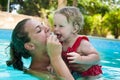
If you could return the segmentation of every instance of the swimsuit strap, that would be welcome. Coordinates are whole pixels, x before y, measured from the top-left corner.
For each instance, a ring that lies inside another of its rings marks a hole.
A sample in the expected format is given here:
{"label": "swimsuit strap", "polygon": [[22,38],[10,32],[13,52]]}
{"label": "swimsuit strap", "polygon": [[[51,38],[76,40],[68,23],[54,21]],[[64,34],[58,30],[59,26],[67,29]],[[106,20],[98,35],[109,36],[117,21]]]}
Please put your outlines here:
{"label": "swimsuit strap", "polygon": [[81,36],[83,37],[78,37],[74,44],[73,44],[72,48],[75,52],[76,51],[80,44],[83,39],[89,41],[89,39],[85,36]]}

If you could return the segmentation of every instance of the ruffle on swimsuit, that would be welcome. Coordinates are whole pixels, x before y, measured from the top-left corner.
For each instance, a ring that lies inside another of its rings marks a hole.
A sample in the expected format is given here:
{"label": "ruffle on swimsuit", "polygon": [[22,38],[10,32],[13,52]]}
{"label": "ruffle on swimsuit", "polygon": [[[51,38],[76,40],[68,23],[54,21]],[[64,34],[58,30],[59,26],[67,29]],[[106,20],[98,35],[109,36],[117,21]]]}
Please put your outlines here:
{"label": "ruffle on swimsuit", "polygon": [[84,76],[96,76],[103,73],[102,72],[101,66],[97,65],[94,65],[86,71],[82,72],[81,75]]}

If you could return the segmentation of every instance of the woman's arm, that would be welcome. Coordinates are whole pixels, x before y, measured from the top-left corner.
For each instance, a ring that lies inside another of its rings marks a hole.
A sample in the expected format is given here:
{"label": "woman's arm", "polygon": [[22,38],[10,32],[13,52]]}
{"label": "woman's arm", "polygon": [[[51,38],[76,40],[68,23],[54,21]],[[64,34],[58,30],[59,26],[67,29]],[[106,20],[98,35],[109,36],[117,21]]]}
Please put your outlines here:
{"label": "woman's arm", "polygon": [[74,79],[68,68],[63,60],[61,56],[62,49],[62,45],[61,44],[55,35],[51,35],[47,40],[47,48],[48,54],[50,58],[51,63],[57,75],[62,77],[66,79],[64,80],[74,80]]}

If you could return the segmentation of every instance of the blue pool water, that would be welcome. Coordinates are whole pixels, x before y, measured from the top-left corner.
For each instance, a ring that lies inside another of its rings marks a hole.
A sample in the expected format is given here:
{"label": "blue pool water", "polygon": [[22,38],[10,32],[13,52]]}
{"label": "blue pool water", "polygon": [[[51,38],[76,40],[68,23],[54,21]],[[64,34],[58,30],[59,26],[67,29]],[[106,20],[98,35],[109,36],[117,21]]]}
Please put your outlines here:
{"label": "blue pool water", "polygon": [[[106,78],[106,80],[120,80],[120,65],[119,67],[120,61],[120,41],[118,40],[110,40],[101,38],[89,37],[90,41],[93,45],[99,52],[101,57],[101,62],[103,73],[104,78]],[[10,30],[0,30],[0,80],[38,80],[38,79],[34,77],[27,74],[25,74],[21,71],[15,70],[11,67],[7,67],[5,63],[6,59],[7,61],[9,57],[7,54],[5,54],[5,49],[9,44],[11,36],[11,32],[13,31]],[[23,60],[24,62],[26,67],[28,67],[30,62],[30,58],[29,60]],[[10,51],[6,50],[7,51],[6,53],[10,53],[8,52]]]}

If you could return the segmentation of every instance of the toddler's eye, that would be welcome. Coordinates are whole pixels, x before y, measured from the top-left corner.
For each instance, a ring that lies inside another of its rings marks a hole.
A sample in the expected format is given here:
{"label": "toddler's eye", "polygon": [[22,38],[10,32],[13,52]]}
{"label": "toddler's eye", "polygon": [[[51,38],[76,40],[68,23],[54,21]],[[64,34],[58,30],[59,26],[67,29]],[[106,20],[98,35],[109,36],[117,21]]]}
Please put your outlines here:
{"label": "toddler's eye", "polygon": [[65,27],[62,25],[60,25],[60,27]]}
{"label": "toddler's eye", "polygon": [[56,27],[56,25],[53,26]]}

